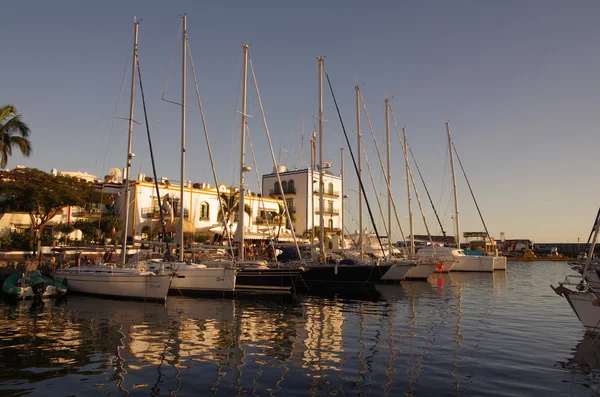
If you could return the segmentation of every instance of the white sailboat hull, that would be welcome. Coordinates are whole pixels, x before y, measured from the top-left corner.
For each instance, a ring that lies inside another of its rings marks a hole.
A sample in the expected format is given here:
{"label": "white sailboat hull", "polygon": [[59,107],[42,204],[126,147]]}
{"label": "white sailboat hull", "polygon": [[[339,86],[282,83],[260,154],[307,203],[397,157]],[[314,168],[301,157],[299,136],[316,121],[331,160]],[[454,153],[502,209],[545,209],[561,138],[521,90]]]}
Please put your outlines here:
{"label": "white sailboat hull", "polygon": [[600,308],[591,292],[571,292],[564,295],[582,324],[588,332],[599,333],[600,331]]}
{"label": "white sailboat hull", "polygon": [[97,295],[143,299],[150,299],[165,300],[171,283],[171,275],[155,275],[151,273],[113,273],[106,271],[94,273],[95,272],[77,272],[77,270],[68,270],[66,271],[57,272],[56,278],[68,286],[70,291]]}
{"label": "white sailboat hull", "polygon": [[495,257],[489,256],[483,256],[467,255],[465,256],[455,257],[456,262],[450,271],[454,272],[456,271],[473,272],[494,272],[494,261]]}
{"label": "white sailboat hull", "polygon": [[146,263],[147,270],[154,272],[156,274],[173,274],[173,278],[170,289],[174,290],[194,292],[229,292],[234,291],[236,279],[236,271],[232,266],[228,267],[223,263],[216,267],[208,267],[204,264],[179,262],[167,262],[151,260]]}
{"label": "white sailboat hull", "polygon": [[408,271],[408,272],[405,276],[405,280],[427,280],[438,268],[439,263],[419,263],[414,267]]}
{"label": "white sailboat hull", "polygon": [[395,263],[389,270],[385,272],[381,279],[383,281],[400,281],[404,279],[406,275],[411,269],[415,267],[415,263]]}
{"label": "white sailboat hull", "polygon": [[170,288],[185,291],[234,291],[236,278],[236,273],[234,269],[216,268],[206,268],[202,269],[182,270],[176,270]]}
{"label": "white sailboat hull", "polygon": [[496,256],[498,257],[494,257],[494,270],[507,270],[507,258],[504,256]]}

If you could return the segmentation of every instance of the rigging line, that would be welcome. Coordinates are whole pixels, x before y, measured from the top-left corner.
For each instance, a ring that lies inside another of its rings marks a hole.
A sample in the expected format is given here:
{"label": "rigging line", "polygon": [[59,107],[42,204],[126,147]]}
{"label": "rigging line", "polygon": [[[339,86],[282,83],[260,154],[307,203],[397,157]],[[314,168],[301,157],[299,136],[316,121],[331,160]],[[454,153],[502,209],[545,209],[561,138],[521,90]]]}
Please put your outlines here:
{"label": "rigging line", "polygon": [[[163,240],[166,244],[167,259],[170,259],[170,254],[169,243],[167,238],[166,227],[166,223],[164,219],[163,208],[162,203],[160,198],[160,194],[155,164],[151,138],[149,127],[144,93],[142,81],[140,64],[138,59],[137,65],[139,81],[145,120],[147,134],[150,154],[154,178],[157,197],[158,201],[159,209],[159,213],[163,234]],[[183,217],[179,220],[183,223]]]}
{"label": "rigging line", "polygon": [[484,220],[478,204],[475,197],[474,193],[472,189],[468,178],[457,151],[453,142],[452,143],[452,147],[456,156],[464,176],[468,186],[473,199],[479,215],[483,225],[488,238],[490,241],[492,240],[487,227]]}
{"label": "rigging line", "polygon": [[341,125],[345,138],[352,160],[353,164],[359,183],[360,188],[364,197],[371,221],[381,249],[384,251],[383,243],[382,242],[376,226],[371,208],[367,198],[364,186],[362,182],[353,151],[351,146],[349,140],[341,115],[334,92],[332,86],[330,79],[327,72],[325,72],[329,86]]}
{"label": "rigging line", "polygon": [[[121,84],[117,99],[117,101],[113,112],[111,125],[106,146],[106,149],[101,169],[102,174],[103,173],[107,158],[111,139],[113,133],[116,120],[116,116],[118,109],[124,86],[127,72],[129,64],[129,59],[130,55],[128,55],[123,74],[121,81]],[[130,42],[130,46],[131,48],[134,38],[134,34],[132,34]],[[96,169],[98,158],[96,156],[96,162],[94,165],[94,169]]]}
{"label": "rigging line", "polygon": [[192,55],[191,49],[188,41],[187,46],[192,72],[200,114],[204,132],[205,139],[210,160],[213,177],[215,183],[216,191],[220,209],[223,216],[223,222],[225,226],[226,233],[229,243],[228,243],[233,260],[235,261],[235,254],[234,254],[231,236],[231,232],[228,226],[228,222],[225,218],[225,211],[223,207],[223,201],[219,189],[219,184],[215,167],[215,164],[211,146],[209,137],[204,113],[200,95]]}
{"label": "rigging line", "polygon": [[302,257],[291,217],[284,191],[282,187],[278,165],[276,161],[273,149],[271,137],[267,123],[263,105],[259,90],[258,85],[253,66],[252,60],[248,54],[249,65],[251,70],[258,101],[265,130],[266,135],[269,143],[269,147],[273,163],[275,168],[278,184],[282,195],[284,207],[291,230],[292,235],[299,260],[302,260]]}
{"label": "rigging line", "polygon": [[[391,192],[391,187],[387,173],[385,170],[381,156],[376,139],[370,118],[367,110],[366,103],[362,94],[362,91],[359,91],[361,99],[369,127],[373,140],[378,157],[382,171],[383,177],[385,179],[386,185],[388,192]],[[394,210],[395,216],[403,241],[406,241],[405,235],[399,219],[396,206],[395,201],[392,196],[391,201]],[[388,225],[390,233],[391,231],[392,225]],[[382,219],[386,219],[385,218],[382,214]]]}
{"label": "rigging line", "polygon": [[[364,156],[367,166],[367,168],[369,172],[370,179],[372,183],[373,188],[376,193],[375,196],[378,206],[380,215],[382,219],[382,220],[385,219],[384,216],[379,198],[376,187],[374,179],[372,174],[371,169],[370,163],[368,159],[366,148],[363,148]],[[389,231],[388,229],[385,221],[383,221],[385,232],[389,235]],[[384,251],[382,248],[382,253],[386,256]]]}
{"label": "rigging line", "polygon": [[[251,151],[254,169],[257,181],[258,191],[262,192],[262,188],[258,172],[257,165],[250,132],[248,124],[246,123],[247,137]],[[265,220],[267,225],[267,229],[269,233],[269,238],[273,252],[273,256],[277,263],[277,257],[276,250],[274,245],[274,241],[269,221],[269,216],[266,215],[267,209],[265,206],[264,198],[262,194],[260,194],[259,201],[262,206],[265,213]],[[280,231],[281,225],[281,221],[278,226]],[[279,216],[281,217],[281,213]]]}
{"label": "rigging line", "polygon": [[448,239],[440,218],[437,212],[428,189],[426,185],[422,174],[419,168],[414,155],[411,148],[407,142],[407,146],[419,175],[426,192],[431,205],[439,225],[442,233],[447,244],[448,243],[449,243]]}
{"label": "rigging line", "polygon": [[[399,130],[391,105],[389,105],[392,116],[396,130],[398,136],[400,141],[408,172],[409,183],[412,182],[413,189],[417,200],[422,217],[431,245],[434,246],[430,231],[428,225],[422,204],[412,172],[408,159],[408,155],[404,145],[400,136]],[[404,128],[404,136],[406,136],[406,131]],[[406,145],[408,145],[407,138],[405,141]]]}

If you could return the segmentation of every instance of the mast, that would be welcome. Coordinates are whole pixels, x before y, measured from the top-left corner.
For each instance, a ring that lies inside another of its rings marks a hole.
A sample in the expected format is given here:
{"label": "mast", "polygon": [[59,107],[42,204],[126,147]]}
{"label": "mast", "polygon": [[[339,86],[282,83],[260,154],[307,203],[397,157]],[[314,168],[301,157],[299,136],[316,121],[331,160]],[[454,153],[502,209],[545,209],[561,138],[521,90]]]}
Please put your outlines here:
{"label": "mast", "polygon": [[[362,177],[362,154],[361,143],[360,120],[360,89],[359,85],[355,85],[356,97],[356,112],[357,132],[357,136],[358,170],[358,175],[359,181]],[[359,201],[359,228],[360,232],[359,237],[359,247],[360,251],[361,259],[364,259],[363,229],[363,196],[359,193],[358,197]]]}
{"label": "mast", "polygon": [[246,115],[247,77],[248,51],[248,45],[243,43],[243,76],[242,89],[241,132],[240,172],[240,177],[238,209],[238,244],[238,255],[240,260],[245,260],[244,237],[244,220],[245,210],[244,212],[245,202],[244,174],[248,169],[244,166],[245,160],[245,145]]}
{"label": "mast", "polygon": [[345,248],[344,229],[344,203],[345,199],[344,194],[344,149],[340,147],[341,163],[341,199],[342,197],[341,204],[341,248],[343,249]]}
{"label": "mast", "polygon": [[389,116],[389,100],[387,97],[385,100],[385,117],[386,139],[387,168],[387,177],[388,199],[388,258],[391,259],[392,253],[392,208],[391,210],[392,203],[391,180],[390,152],[390,143]]}
{"label": "mast", "polygon": [[316,140],[316,131],[313,131],[311,143],[311,169],[309,187],[310,185],[311,214],[310,212],[311,220],[310,218],[311,234],[311,255],[314,254],[314,248],[313,246],[315,237],[314,212],[314,185],[315,181],[314,176],[315,162],[316,152],[315,154]]}
{"label": "mast", "polygon": [[130,199],[129,178],[131,167],[131,160],[135,157],[131,150],[132,150],[132,139],[134,116],[134,100],[135,82],[137,69],[138,51],[138,34],[139,22],[134,18],[134,42],[133,51],[132,74],[131,84],[130,103],[128,134],[128,146],[126,162],[125,185],[125,217],[122,238],[121,261],[122,266],[126,263],[127,237],[128,224],[129,220],[129,201]]}
{"label": "mast", "polygon": [[182,21],[183,25],[182,29],[183,33],[182,48],[182,80],[181,119],[181,156],[180,185],[180,206],[179,210],[180,214],[180,221],[178,227],[178,245],[179,247],[178,260],[183,262],[184,254],[184,187],[185,181],[184,177],[185,169],[185,140],[186,118],[186,69],[187,47],[186,15],[182,15]]}
{"label": "mast", "polygon": [[414,222],[411,203],[411,197],[410,182],[412,178],[408,156],[406,154],[408,150],[407,138],[406,133],[406,129],[404,126],[403,131],[403,144],[404,148],[406,172],[407,186],[408,202],[409,222],[410,244],[410,254],[413,258],[415,254],[414,235]]}
{"label": "mast", "polygon": [[322,90],[323,76],[323,69],[324,59],[319,56],[318,58],[318,71],[319,87],[318,91],[319,99],[319,114],[318,118],[319,124],[319,202],[320,214],[319,218],[320,232],[320,254],[324,261],[325,257],[324,236],[324,198],[323,194],[324,192],[323,169],[323,94]]}
{"label": "mast", "polygon": [[452,175],[453,185],[454,202],[455,206],[455,222],[456,234],[455,241],[458,249],[460,249],[460,238],[459,215],[459,211],[457,189],[454,162],[452,147],[451,135],[450,132],[449,121],[446,121],[446,128],[448,137],[448,141],[450,157],[450,162]]}

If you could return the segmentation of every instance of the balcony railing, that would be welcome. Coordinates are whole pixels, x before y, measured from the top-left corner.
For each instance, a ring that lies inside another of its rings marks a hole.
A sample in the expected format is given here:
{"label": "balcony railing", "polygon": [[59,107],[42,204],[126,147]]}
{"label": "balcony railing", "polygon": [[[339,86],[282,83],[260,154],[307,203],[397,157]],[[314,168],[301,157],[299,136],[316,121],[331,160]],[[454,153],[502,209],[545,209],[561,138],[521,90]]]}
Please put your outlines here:
{"label": "balcony railing", "polygon": [[94,209],[84,210],[75,210],[71,212],[71,216],[74,217],[87,217],[91,218],[103,216],[113,216],[117,215],[115,209],[109,209],[103,208],[105,209],[92,208]]}
{"label": "balcony railing", "polygon": [[[270,196],[274,196],[282,194],[280,189],[277,187],[275,188],[270,190],[269,192]],[[290,187],[283,189],[283,193],[286,194],[296,194],[296,189],[295,187],[289,188]]]}
{"label": "balcony railing", "polygon": [[148,207],[144,208],[142,208],[141,213],[142,218],[158,219],[160,217],[158,208]]}
{"label": "balcony railing", "polygon": [[[323,212],[324,215],[339,215],[339,210],[337,209],[325,209]],[[318,208],[315,212],[316,214],[320,214],[321,213],[319,209]]]}
{"label": "balcony railing", "polygon": [[[323,192],[323,196],[328,197],[339,198],[340,194],[340,192],[339,191],[331,190],[324,190]],[[317,189],[315,189],[313,193],[316,195],[319,195],[319,190]]]}

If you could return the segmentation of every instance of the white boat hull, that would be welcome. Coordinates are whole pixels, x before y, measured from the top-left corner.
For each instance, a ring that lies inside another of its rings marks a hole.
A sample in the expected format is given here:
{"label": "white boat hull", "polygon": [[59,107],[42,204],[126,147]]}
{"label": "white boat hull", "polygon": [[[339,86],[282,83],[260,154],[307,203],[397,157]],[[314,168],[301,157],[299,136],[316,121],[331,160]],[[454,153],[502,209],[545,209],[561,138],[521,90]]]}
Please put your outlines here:
{"label": "white boat hull", "polygon": [[173,279],[170,288],[173,290],[195,292],[229,292],[234,291],[236,279],[236,271],[232,266],[228,266],[224,263],[214,267],[208,267],[204,264],[179,262],[165,262],[152,260],[140,266],[157,274],[173,274]]}
{"label": "white boat hull", "polygon": [[170,288],[183,291],[235,291],[236,272],[234,269],[216,268],[203,268],[205,269],[176,270]]}
{"label": "white boat hull", "polygon": [[456,264],[456,260],[452,259],[442,259],[436,258],[436,260],[439,260],[442,266],[441,268],[437,267],[436,268],[434,272],[439,273],[449,273],[452,269],[455,264]]}
{"label": "white boat hull", "polygon": [[400,281],[404,279],[406,275],[411,269],[415,267],[415,263],[396,263],[382,276],[381,281]]}
{"label": "white boat hull", "polygon": [[404,279],[407,280],[426,280],[438,269],[439,263],[420,263],[416,265],[416,266],[409,270]]}
{"label": "white boat hull", "polygon": [[564,295],[582,324],[588,332],[600,333],[600,307],[599,302],[595,301],[595,297],[589,292],[571,292]]}
{"label": "white boat hull", "polygon": [[494,257],[494,270],[507,270],[507,258],[504,256],[496,256],[498,257]]}
{"label": "white boat hull", "polygon": [[109,272],[79,272],[73,270],[71,271],[57,272],[56,278],[66,285],[70,291],[97,295],[143,299],[150,299],[165,300],[171,283],[171,275],[155,275],[151,273],[141,274],[113,274]]}
{"label": "white boat hull", "polygon": [[494,261],[495,257],[491,256],[485,256],[467,255],[465,256],[455,257],[456,262],[450,271],[454,272],[456,271],[473,272],[494,272]]}

